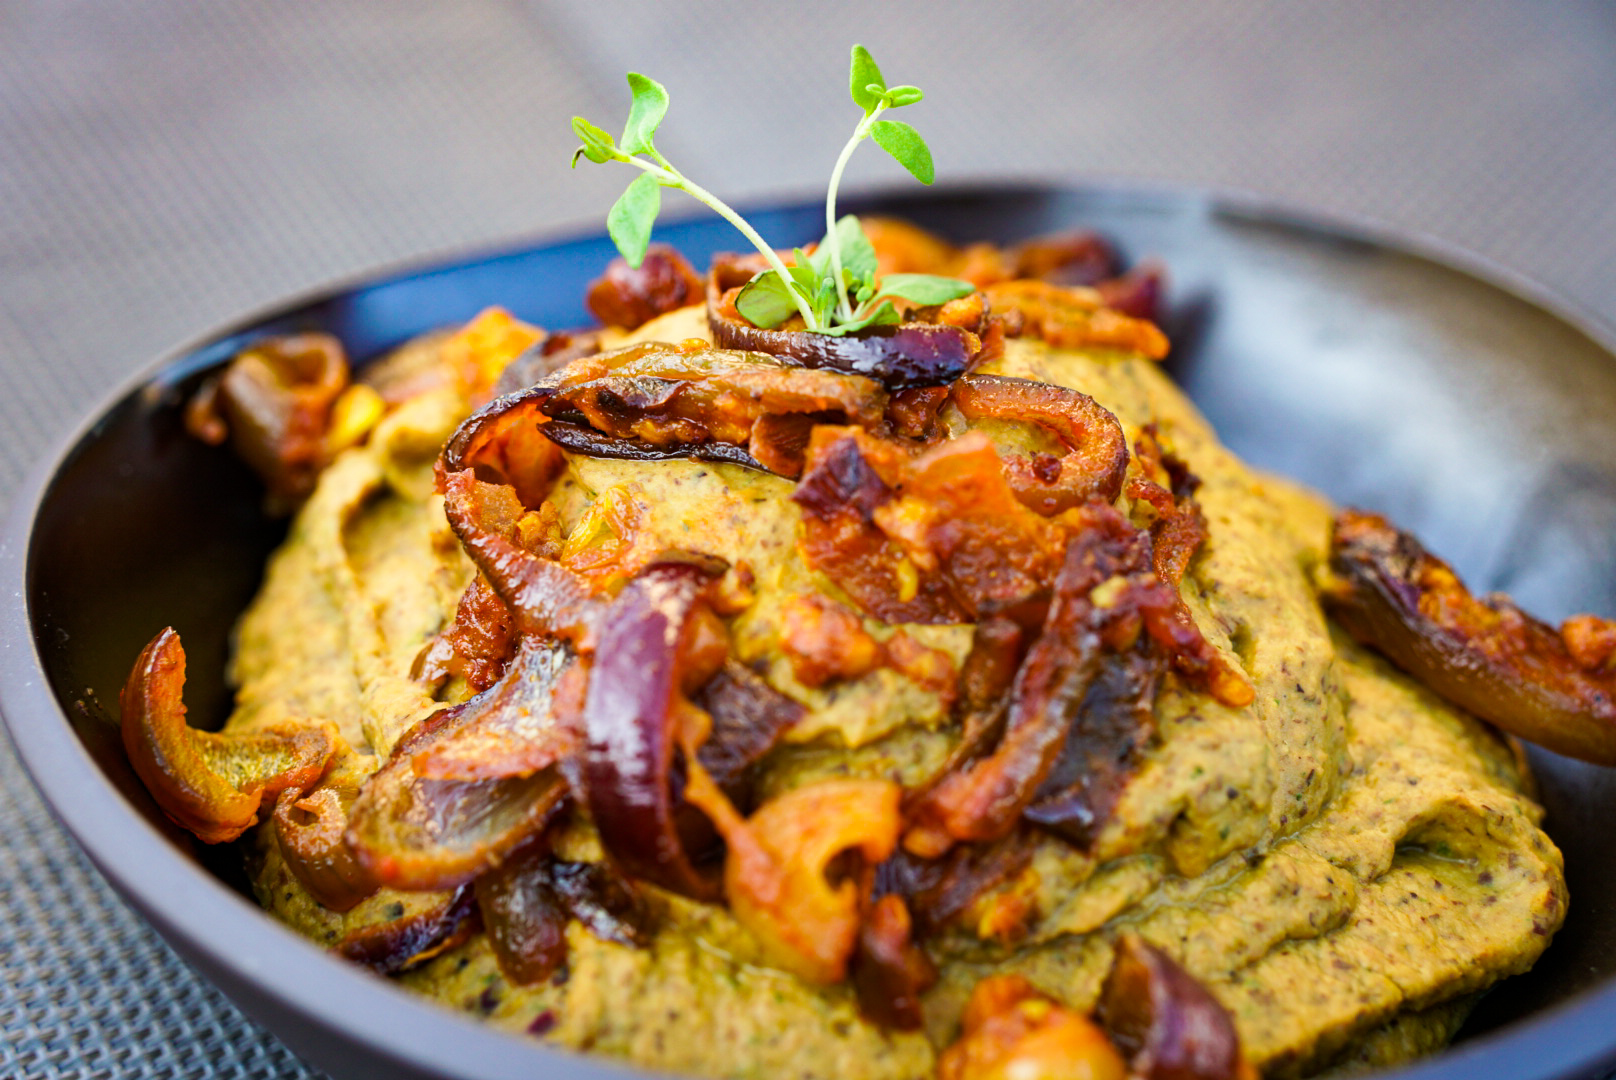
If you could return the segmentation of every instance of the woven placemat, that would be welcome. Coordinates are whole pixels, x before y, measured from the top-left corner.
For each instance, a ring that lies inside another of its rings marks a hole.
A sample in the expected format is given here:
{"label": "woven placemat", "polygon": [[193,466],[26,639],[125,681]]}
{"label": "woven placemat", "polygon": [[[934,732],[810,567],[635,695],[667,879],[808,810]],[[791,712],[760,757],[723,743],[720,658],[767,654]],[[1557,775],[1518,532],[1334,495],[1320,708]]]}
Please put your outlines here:
{"label": "woven placemat", "polygon": [[[167,346],[239,311],[390,260],[599,220],[627,177],[619,169],[564,169],[573,112],[614,128],[625,114],[624,70],[648,70],[670,86],[674,104],[658,145],[687,172],[737,201],[813,194],[853,118],[841,95],[849,39],[868,43],[893,78],[925,86],[929,100],[912,111],[946,180],[1117,175],[1249,188],[1337,211],[1366,213],[1472,247],[1616,322],[1616,4],[1467,0],[1296,5],[1274,2],[757,4],[736,1],[692,3],[324,0],[320,4],[183,3],[178,0],[0,0],[0,500],[43,447],[113,381]],[[52,821],[0,739],[0,1076],[35,1078],[309,1077],[315,1075],[185,966],[117,899]],[[855,158],[850,184],[899,181],[895,166],[871,150]]]}

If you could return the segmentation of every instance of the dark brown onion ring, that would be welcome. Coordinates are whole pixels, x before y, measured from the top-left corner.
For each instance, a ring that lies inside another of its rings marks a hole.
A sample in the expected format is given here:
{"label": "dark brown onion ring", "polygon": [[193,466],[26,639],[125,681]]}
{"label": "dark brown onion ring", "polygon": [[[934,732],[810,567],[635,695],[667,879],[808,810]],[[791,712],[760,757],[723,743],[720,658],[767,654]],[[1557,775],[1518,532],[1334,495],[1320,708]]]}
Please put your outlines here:
{"label": "dark brown onion ring", "polygon": [[1243,1065],[1237,1031],[1227,1011],[1197,980],[1164,953],[1132,932],[1121,936],[1112,968],[1103,986],[1095,1017],[1128,1059],[1131,1075],[1146,1080],[1239,1080],[1254,1075]]}
{"label": "dark brown onion ring", "polygon": [[977,900],[1022,872],[1031,862],[1035,849],[1033,834],[1025,826],[996,841],[985,844],[957,846],[940,859],[923,859],[901,849],[876,869],[875,894],[880,897],[891,893],[904,897],[912,914],[917,938],[933,935],[964,914]]}
{"label": "dark brown onion ring", "polygon": [[1442,561],[1426,551],[1412,535],[1399,530],[1379,516],[1346,509],[1337,517],[1332,538],[1331,567],[1338,579],[1322,594],[1327,609],[1357,640],[1375,648],[1446,699],[1510,733],[1561,754],[1597,764],[1616,767],[1616,673],[1588,671],[1575,662],[1559,633],[1523,612],[1504,598],[1475,599]]}
{"label": "dark brown onion ring", "polygon": [[632,330],[660,315],[701,301],[703,282],[688,261],[673,247],[661,243],[650,245],[638,267],[632,267],[621,257],[612,259],[603,276],[590,284],[585,301],[586,307],[602,324]]}
{"label": "dark brown onion ring", "polygon": [[714,900],[721,894],[721,876],[696,869],[680,829],[675,777],[678,761],[674,707],[681,691],[680,650],[685,627],[713,576],[702,569],[686,563],[658,563],[646,568],[623,589],[602,620],[584,713],[586,737],[583,774],[587,804],[604,848],[622,873],[697,899]]}
{"label": "dark brown onion ring", "polygon": [[959,327],[909,322],[895,326],[881,326],[838,337],[801,331],[764,330],[722,312],[722,295],[729,289],[746,283],[754,271],[718,255],[709,274],[708,319],[715,343],[718,347],[763,353],[809,368],[828,369],[875,378],[891,390],[947,384],[967,372],[981,347],[977,336]]}
{"label": "dark brown onion ring", "polygon": [[361,780],[354,772],[339,765],[331,769],[323,782],[303,797],[291,788],[280,793],[273,816],[277,841],[287,868],[321,906],[338,913],[349,911],[377,890],[378,884],[363,867],[347,844],[344,835],[348,822],[348,811],[357,795]]}

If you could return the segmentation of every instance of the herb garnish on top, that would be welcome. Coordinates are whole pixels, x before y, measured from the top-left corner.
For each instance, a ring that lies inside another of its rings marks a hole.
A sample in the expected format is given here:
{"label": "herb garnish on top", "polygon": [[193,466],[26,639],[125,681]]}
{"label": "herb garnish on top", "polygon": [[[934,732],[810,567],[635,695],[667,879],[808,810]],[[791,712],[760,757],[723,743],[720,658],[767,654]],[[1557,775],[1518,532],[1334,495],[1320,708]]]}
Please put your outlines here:
{"label": "herb garnish on top", "polygon": [[739,229],[771,266],[748,282],[736,299],[736,309],[758,328],[773,329],[799,314],[807,331],[834,336],[901,321],[893,300],[929,307],[970,294],[975,287],[967,281],[932,275],[891,273],[878,278],[876,255],[856,216],[835,217],[837,191],[847,163],[860,141],[871,138],[925,185],[934,182],[934,163],[925,141],[911,125],[882,117],[885,112],[922,101],[922,91],[913,85],[888,86],[870,53],[861,45],[851,47],[850,95],[864,113],[834,165],[826,196],[826,235],[811,256],[798,247],[791,266],[736,211],[679,172],[654,146],[653,137],[668,110],[669,96],[661,83],[638,73],[627,74],[633,100],[621,140],[581,117],[573,117],[572,128],[583,144],[573,153],[573,166],[581,156],[597,164],[617,160],[642,170],[607,214],[608,233],[629,265],[638,268],[645,255],[663,187],[680,189],[704,203]]}

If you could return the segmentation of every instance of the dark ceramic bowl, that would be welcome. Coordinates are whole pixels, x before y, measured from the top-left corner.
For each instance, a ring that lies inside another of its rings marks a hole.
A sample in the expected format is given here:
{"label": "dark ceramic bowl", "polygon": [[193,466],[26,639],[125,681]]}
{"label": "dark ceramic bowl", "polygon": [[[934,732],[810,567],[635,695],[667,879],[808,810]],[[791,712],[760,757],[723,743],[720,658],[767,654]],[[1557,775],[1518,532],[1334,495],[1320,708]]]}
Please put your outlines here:
{"label": "dark ceramic bowl", "polygon": [[[0,704],[27,767],[57,815],[119,891],[186,957],[307,1060],[337,1076],[594,1079],[623,1074],[619,1067],[486,1029],[326,954],[264,915],[239,889],[228,852],[202,850],[166,824],[127,769],[106,714],[134,657],[158,627],[172,623],[188,642],[192,723],[222,722],[229,702],[222,674],[228,633],[285,527],[260,515],[260,488],[227,451],[207,448],[182,433],[178,406],[200,377],[257,334],[329,330],[360,360],[494,302],[551,328],[584,323],[583,288],[613,253],[598,235],[398,272],[319,292],[248,318],[156,362],[107,400],[37,469],[19,494],[0,554]],[[1500,272],[1429,242],[1274,208],[1254,200],[1186,191],[1036,188],[870,199],[854,209],[901,214],[957,239],[1011,240],[1076,225],[1102,230],[1131,257],[1159,257],[1170,269],[1171,367],[1236,452],[1348,502],[1385,511],[1451,559],[1475,587],[1506,589],[1547,619],[1583,610],[1616,616],[1616,363],[1611,335]],[[1568,923],[1534,971],[1493,990],[1453,1049],[1406,1072],[1407,1077],[1519,1080],[1593,1076],[1616,1062],[1616,773],[1536,753],[1551,834],[1565,851],[1572,902]],[[698,263],[739,241],[724,222],[703,218],[659,230]],[[752,219],[776,243],[816,237],[819,206],[757,212]]]}

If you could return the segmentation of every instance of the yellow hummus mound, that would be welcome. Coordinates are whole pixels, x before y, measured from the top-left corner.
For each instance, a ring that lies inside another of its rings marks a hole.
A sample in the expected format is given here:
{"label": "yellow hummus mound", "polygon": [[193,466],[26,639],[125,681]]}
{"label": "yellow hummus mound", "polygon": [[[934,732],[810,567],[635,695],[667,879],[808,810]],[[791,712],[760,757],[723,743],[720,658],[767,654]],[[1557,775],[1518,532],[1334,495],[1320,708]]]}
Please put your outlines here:
{"label": "yellow hummus mound", "polygon": [[[1565,917],[1561,855],[1543,832],[1523,761],[1509,742],[1334,632],[1319,609],[1310,572],[1324,556],[1330,509],[1311,495],[1242,465],[1154,363],[1122,352],[1064,350],[1017,338],[989,371],[1061,384],[1088,394],[1119,417],[1131,442],[1145,424],[1198,474],[1210,534],[1181,591],[1204,635],[1248,676],[1256,692],[1251,705],[1233,710],[1169,677],[1156,703],[1157,737],[1089,852],[1045,838],[1029,866],[928,945],[943,977],[926,998],[923,1032],[890,1032],[861,1019],[849,986],[818,987],[767,966],[728,911],[646,889],[656,936],[645,949],[604,942],[571,923],[568,966],[538,987],[509,985],[480,934],[401,974],[404,985],[505,1028],[658,1069],[716,1077],[906,1080],[931,1077],[973,985],[986,974],[1018,972],[1047,994],[1085,1012],[1095,1003],[1119,933],[1137,931],[1209,987],[1234,1018],[1247,1056],[1267,1076],[1305,1075],[1338,1066],[1391,1064],[1444,1044],[1480,990],[1533,964]],[[371,768],[409,725],[467,689],[452,684],[435,697],[410,677],[412,660],[447,623],[473,572],[448,531],[419,447],[442,443],[465,410],[464,400],[413,401],[325,471],[240,625],[233,671],[240,692],[234,728],[307,716],[336,722],[356,753],[354,768]],[[786,600],[828,589],[801,559],[791,481],[731,465],[682,460],[638,462],[572,456],[552,498],[569,531],[602,499],[637,503],[646,542],[719,556],[753,570],[757,601],[731,625],[735,653],[808,711],[762,766],[764,795],[836,776],[922,779],[941,763],[957,735],[937,694],[889,668],[812,689],[797,682],[779,649],[777,627]],[[442,895],[381,892],[342,916],[318,907],[289,874],[268,826],[259,831],[256,891],[266,908],[316,940],[329,943],[391,912],[443,902]],[[692,307],[651,322],[627,340],[678,340],[707,335],[702,309]],[[961,662],[971,643],[969,626],[902,626],[914,639]],[[576,819],[556,842],[570,859],[601,858],[587,823]],[[1026,914],[1007,935],[997,905],[1013,902]],[[865,620],[878,639],[896,629]]]}

